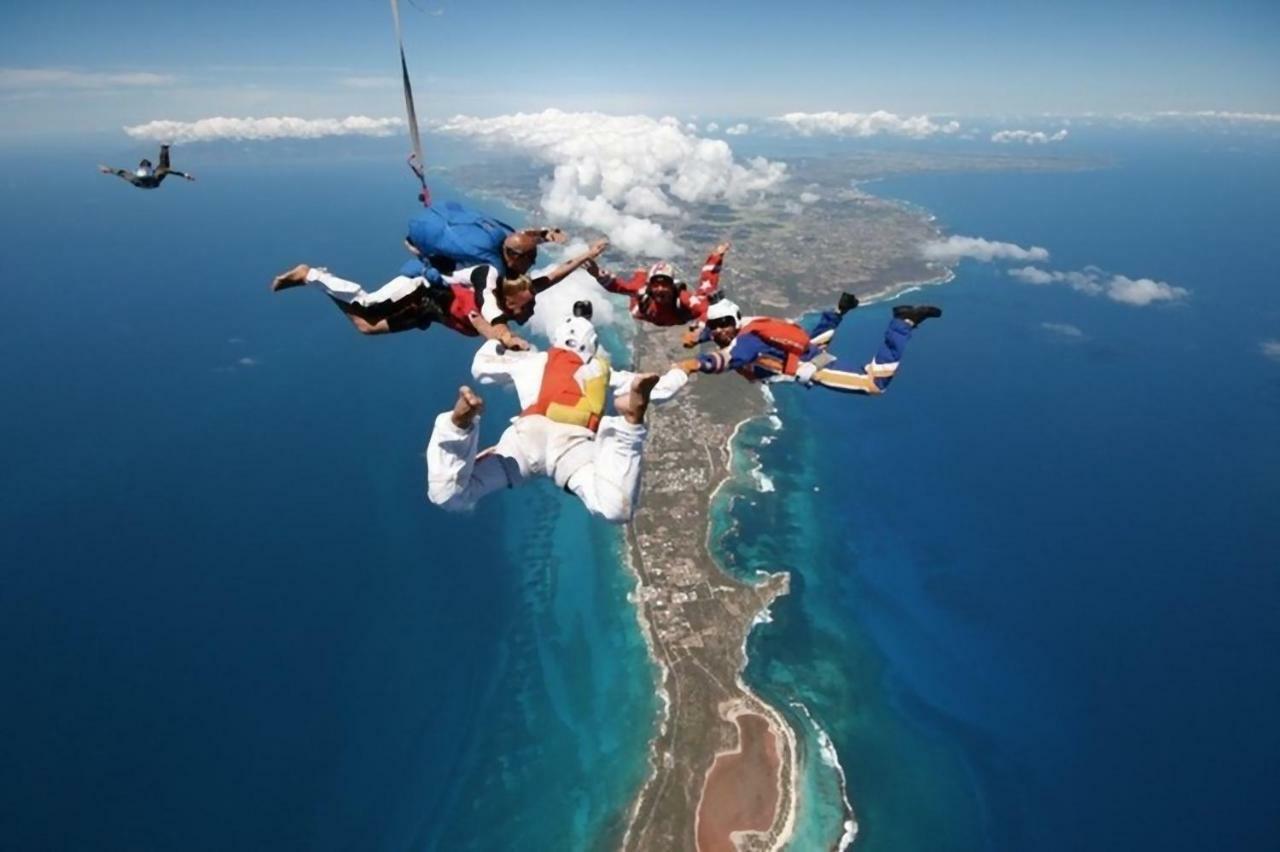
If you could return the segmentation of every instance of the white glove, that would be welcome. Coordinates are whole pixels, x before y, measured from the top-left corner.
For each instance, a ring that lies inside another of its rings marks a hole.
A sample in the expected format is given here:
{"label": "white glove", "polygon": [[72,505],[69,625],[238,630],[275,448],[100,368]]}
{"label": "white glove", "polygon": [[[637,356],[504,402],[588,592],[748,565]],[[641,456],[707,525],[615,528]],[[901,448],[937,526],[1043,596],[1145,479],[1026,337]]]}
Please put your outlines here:
{"label": "white glove", "polygon": [[657,403],[665,402],[681,390],[689,381],[688,375],[682,368],[674,367],[663,374],[653,389],[650,398],[652,402]]}
{"label": "white glove", "polygon": [[819,368],[811,362],[806,361],[800,363],[795,374],[796,380],[805,385],[810,385],[813,381],[815,375]]}

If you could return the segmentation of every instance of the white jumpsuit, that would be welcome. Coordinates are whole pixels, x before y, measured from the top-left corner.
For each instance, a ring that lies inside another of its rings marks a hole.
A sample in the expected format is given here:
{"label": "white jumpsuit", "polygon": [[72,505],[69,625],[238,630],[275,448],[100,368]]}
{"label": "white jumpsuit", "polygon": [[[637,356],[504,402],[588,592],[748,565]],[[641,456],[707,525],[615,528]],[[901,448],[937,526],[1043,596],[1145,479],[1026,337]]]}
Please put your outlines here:
{"label": "white jumpsuit", "polygon": [[[533,476],[545,475],[581,499],[589,512],[611,523],[627,523],[636,512],[642,471],[642,453],[648,427],[627,422],[622,416],[603,416],[596,433],[584,427],[556,422],[542,415],[519,415],[503,433],[495,447],[478,455],[478,417],[469,429],[459,429],[452,421],[450,411],[437,416],[427,450],[428,500],[450,511],[469,510],[485,495],[502,488],[517,487]],[[471,372],[481,384],[514,384],[522,408],[527,408],[538,399],[547,353],[503,350],[496,341],[488,341],[476,354]],[[651,394],[652,403],[668,401],[688,381],[685,372],[675,368],[663,376]],[[628,391],[635,373],[613,369],[608,382],[615,394]],[[575,374],[594,369],[594,362],[588,362]]]}

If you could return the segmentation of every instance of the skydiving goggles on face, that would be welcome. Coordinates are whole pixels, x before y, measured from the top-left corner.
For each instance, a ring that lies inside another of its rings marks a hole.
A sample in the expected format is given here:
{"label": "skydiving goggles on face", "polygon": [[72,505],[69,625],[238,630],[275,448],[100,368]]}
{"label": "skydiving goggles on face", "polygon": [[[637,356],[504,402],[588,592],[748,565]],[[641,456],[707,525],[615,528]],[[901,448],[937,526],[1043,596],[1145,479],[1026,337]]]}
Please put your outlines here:
{"label": "skydiving goggles on face", "polygon": [[734,317],[729,316],[707,321],[706,324],[707,328],[714,330],[727,329],[736,327],[737,323]]}

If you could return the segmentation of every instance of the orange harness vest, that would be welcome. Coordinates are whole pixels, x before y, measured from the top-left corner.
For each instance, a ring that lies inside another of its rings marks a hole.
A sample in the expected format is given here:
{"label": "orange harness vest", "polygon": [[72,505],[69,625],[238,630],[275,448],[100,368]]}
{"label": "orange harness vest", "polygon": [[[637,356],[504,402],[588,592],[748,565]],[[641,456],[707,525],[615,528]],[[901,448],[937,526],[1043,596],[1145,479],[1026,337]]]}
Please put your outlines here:
{"label": "orange harness vest", "polygon": [[[783,352],[785,360],[781,363],[771,358],[764,358],[757,360],[760,365],[776,370],[785,375],[795,375],[800,362],[800,357],[809,347],[811,342],[809,334],[800,326],[784,320],[764,317],[751,320],[740,330],[739,334],[755,334],[769,345]],[[751,378],[749,369],[741,372]]]}
{"label": "orange harness vest", "polygon": [[599,368],[581,385],[575,375],[585,364],[578,355],[566,349],[552,348],[548,353],[538,397],[534,403],[521,412],[521,416],[540,414],[555,422],[585,427],[596,432],[603,414],[610,372],[608,359],[598,356],[592,360]]}

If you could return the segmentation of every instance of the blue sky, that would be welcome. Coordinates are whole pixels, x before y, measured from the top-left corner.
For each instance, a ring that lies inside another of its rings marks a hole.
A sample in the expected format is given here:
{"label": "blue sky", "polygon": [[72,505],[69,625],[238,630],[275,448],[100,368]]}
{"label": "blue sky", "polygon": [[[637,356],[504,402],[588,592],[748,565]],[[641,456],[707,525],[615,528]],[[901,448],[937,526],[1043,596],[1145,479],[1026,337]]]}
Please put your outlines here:
{"label": "blue sky", "polygon": [[[987,116],[1201,110],[1280,112],[1280,3],[1028,2],[717,2],[539,3],[402,0],[411,66],[426,116],[481,115],[546,108],[755,117],[790,111],[842,110]],[[104,131],[156,118],[187,120],[214,115],[398,115],[399,106],[389,5],[383,0],[262,0],[191,4],[134,0],[110,3],[64,1],[8,5],[0,21],[0,135],[21,136],[50,131]]]}

